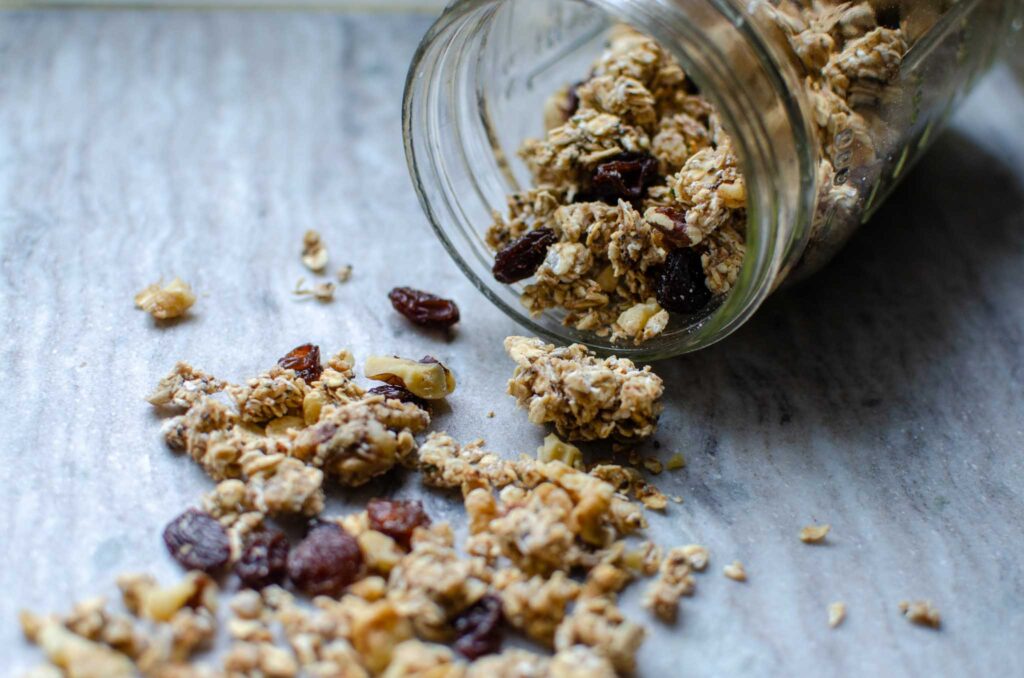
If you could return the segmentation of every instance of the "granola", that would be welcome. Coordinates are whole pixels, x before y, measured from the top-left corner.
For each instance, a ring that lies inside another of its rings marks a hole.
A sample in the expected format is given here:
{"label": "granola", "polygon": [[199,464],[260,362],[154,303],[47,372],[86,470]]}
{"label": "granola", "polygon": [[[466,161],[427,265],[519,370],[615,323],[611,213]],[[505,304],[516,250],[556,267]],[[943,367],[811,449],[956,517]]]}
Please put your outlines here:
{"label": "granola", "polygon": [[[682,247],[698,252],[698,283],[720,297],[733,286],[743,259],[746,197],[735,154],[712,106],[697,93],[678,64],[655,41],[621,25],[611,32],[607,49],[584,82],[554,95],[548,107],[550,124],[544,139],[527,139],[519,152],[533,176],[534,187],[509,197],[507,218],[496,213],[486,240],[497,251],[532,231],[549,228],[557,238],[532,272],[533,281],[523,288],[522,302],[535,315],[553,307],[564,310],[564,324],[620,340],[647,341],[665,331],[672,312],[690,314],[701,311],[713,295],[708,294],[688,307],[665,300],[674,298],[665,263],[670,251]],[[722,228],[729,228],[729,237],[715,237]]]}
{"label": "granola", "polygon": [[808,525],[800,530],[799,537],[802,542],[810,544],[818,544],[823,543],[831,528],[830,524],[823,524],[821,525]]}
{"label": "granola", "polygon": [[[505,284],[524,281],[520,300],[533,316],[555,308],[563,324],[617,341],[646,342],[664,333],[677,315],[685,323],[702,318],[734,288],[746,254],[747,190],[731,139],[723,129],[718,111],[702,96],[673,57],[652,39],[621,24],[610,31],[607,48],[583,81],[554,93],[544,108],[545,137],[526,140],[518,151],[531,176],[532,186],[508,196],[506,214],[495,213],[485,238],[495,254],[494,277]],[[786,0],[752,6],[752,16],[774,34],[775,43],[803,74],[803,91],[813,112],[819,158],[817,171],[819,190],[805,261],[826,256],[846,228],[830,233],[831,220],[850,217],[872,182],[863,178],[879,172],[877,145],[885,138],[877,111],[890,95],[908,45],[905,28],[880,26],[874,8],[868,2],[810,4]]]}
{"label": "granola", "polygon": [[196,298],[189,284],[177,277],[165,285],[158,283],[151,284],[138,293],[134,299],[136,307],[147,312],[155,318],[161,320],[173,319],[184,315],[195,302]]}
{"label": "granola", "polygon": [[302,262],[309,270],[316,273],[320,273],[325,269],[328,262],[328,251],[322,240],[321,236],[316,230],[307,230],[303,237]]}
{"label": "granola", "polygon": [[560,436],[572,440],[593,440],[614,437],[625,440],[646,438],[653,434],[662,408],[660,400],[663,392],[663,381],[647,367],[639,369],[629,360],[612,357],[602,360],[597,358],[584,346],[577,344],[561,348],[546,344],[535,338],[509,337],[504,341],[505,348],[517,365],[507,390],[529,414],[530,421],[536,424],[553,423]]}
{"label": "granola", "polygon": [[846,604],[840,601],[836,601],[828,606],[828,624],[830,628],[836,628],[844,622],[846,615]]}

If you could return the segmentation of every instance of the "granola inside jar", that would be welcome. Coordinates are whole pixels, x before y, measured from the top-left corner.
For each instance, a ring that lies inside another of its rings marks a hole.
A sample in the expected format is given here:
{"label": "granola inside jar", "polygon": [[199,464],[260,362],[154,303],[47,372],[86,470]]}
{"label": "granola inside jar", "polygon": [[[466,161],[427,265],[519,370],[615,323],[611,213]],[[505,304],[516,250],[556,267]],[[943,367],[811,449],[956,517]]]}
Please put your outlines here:
{"label": "granola inside jar", "polygon": [[416,187],[430,221],[453,257],[481,291],[512,317],[538,334],[632,357],[655,359],[698,349],[722,339],[745,322],[776,287],[819,269],[869,216],[927,146],[956,105],[1021,25],[1022,0],[916,0],[703,2],[464,0],[453,3],[425,38],[409,73],[404,112],[405,147]]}

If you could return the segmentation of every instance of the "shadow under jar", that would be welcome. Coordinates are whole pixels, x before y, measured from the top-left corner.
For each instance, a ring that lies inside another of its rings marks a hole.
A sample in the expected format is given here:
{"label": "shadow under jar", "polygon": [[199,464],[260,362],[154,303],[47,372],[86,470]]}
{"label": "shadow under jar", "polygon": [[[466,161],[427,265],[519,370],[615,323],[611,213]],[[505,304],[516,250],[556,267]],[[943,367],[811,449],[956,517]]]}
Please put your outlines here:
{"label": "shadow under jar", "polygon": [[[800,279],[826,263],[879,205],[927,147],[958,104],[1022,25],[1024,0],[882,0],[801,8],[797,4],[702,0],[459,0],[451,5],[424,38],[408,75],[403,114],[406,151],[415,186],[432,226],[462,270],[489,299],[530,331],[559,343],[580,342],[596,350],[644,360],[659,359],[706,347],[738,329],[778,285]],[[516,153],[526,139],[545,137],[544,110],[553,94],[586,77],[607,47],[609,33],[623,23],[656,40],[714,109],[730,140],[745,186],[742,262],[725,291],[696,313],[672,313],[665,330],[641,343],[619,340],[563,324],[565,310],[554,308],[532,317],[520,299],[531,279],[505,285],[493,277],[495,250],[485,240],[495,214],[506,213],[508,196],[535,186],[535,178]]]}

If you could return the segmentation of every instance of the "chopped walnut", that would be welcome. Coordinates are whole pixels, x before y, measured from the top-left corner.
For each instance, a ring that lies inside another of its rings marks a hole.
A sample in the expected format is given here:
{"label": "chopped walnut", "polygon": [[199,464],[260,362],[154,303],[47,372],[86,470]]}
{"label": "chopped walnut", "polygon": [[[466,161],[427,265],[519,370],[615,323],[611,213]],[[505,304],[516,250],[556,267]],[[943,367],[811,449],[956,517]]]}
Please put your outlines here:
{"label": "chopped walnut", "polygon": [[614,436],[626,439],[644,438],[653,434],[662,408],[660,400],[663,390],[662,380],[647,367],[638,370],[630,360],[616,358],[598,359],[581,344],[558,349],[539,340],[522,337],[507,337],[504,347],[517,365],[507,391],[515,397],[519,405],[527,409],[530,421],[536,424],[553,423],[560,435],[571,440],[596,440]]}
{"label": "chopped walnut", "polygon": [[917,601],[901,601],[898,606],[901,613],[911,622],[918,625],[930,627],[934,629],[939,629],[941,625],[941,616],[937,608],[928,600],[919,600]]}
{"label": "chopped walnut", "polygon": [[817,544],[824,541],[830,530],[830,524],[823,524],[821,525],[810,525],[806,526],[800,530],[799,537],[802,542],[812,544]]}
{"label": "chopped walnut", "polygon": [[177,318],[185,314],[195,302],[196,298],[188,284],[179,278],[174,278],[171,282],[165,285],[158,283],[147,286],[135,296],[134,301],[136,307],[145,311],[157,319],[162,320]]}

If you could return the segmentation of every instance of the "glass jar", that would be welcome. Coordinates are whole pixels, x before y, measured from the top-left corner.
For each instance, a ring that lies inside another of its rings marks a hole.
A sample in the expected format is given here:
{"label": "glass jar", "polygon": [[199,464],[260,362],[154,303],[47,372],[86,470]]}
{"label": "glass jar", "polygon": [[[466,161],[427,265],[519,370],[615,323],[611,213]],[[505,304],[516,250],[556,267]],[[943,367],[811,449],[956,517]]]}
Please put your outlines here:
{"label": "glass jar", "polygon": [[[581,342],[596,350],[650,361],[702,348],[722,339],[748,320],[774,288],[812,273],[834,255],[858,225],[867,219],[928,146],[958,104],[1022,25],[1023,0],[881,0],[871,0],[879,25],[899,29],[908,49],[884,77],[870,69],[878,64],[856,64],[838,84],[855,116],[831,108],[828,98],[810,87],[806,62],[815,60],[814,45],[796,38],[791,17],[764,0],[553,0],[456,0],[426,35],[410,69],[403,110],[406,151],[415,186],[432,226],[462,270],[491,301],[532,332],[558,342]],[[552,310],[532,318],[519,300],[524,284],[502,285],[492,274],[494,252],[484,240],[494,213],[504,212],[508,195],[532,184],[530,173],[515,152],[525,139],[544,135],[544,107],[551,94],[583,77],[605,47],[609,27],[623,22],[655,39],[677,62],[715,108],[732,141],[746,185],[746,253],[730,292],[700,315],[674,316],[663,333],[642,344],[619,343],[562,324],[563,314]]]}

